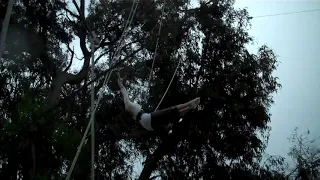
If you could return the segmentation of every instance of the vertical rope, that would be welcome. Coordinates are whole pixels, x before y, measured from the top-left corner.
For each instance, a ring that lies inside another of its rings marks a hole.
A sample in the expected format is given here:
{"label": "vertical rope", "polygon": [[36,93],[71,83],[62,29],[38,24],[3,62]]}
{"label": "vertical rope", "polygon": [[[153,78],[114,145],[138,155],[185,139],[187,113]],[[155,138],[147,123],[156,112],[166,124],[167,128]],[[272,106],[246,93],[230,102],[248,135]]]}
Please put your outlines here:
{"label": "vertical rope", "polygon": [[[85,139],[88,133],[90,127],[92,123],[94,117],[93,114],[95,113],[92,113],[90,119],[90,120],[87,126],[84,134],[81,141],[79,146],[78,147],[77,151],[70,168],[66,178],[66,180],[69,180],[72,172],[74,168],[76,162],[79,156],[83,145],[85,141]],[[93,112],[95,112],[100,101],[102,96],[99,96],[98,100],[93,110]],[[108,78],[106,82],[109,82],[110,76],[107,76]],[[112,70],[109,72],[112,73]]]}
{"label": "vertical rope", "polygon": [[172,77],[166,90],[157,106],[155,110],[153,111],[157,111],[157,110],[162,102],[168,91],[170,87],[175,76],[179,66],[180,66],[181,59],[180,58],[177,66]]}
{"label": "vertical rope", "polygon": [[1,59],[4,52],[4,48],[7,34],[8,29],[11,16],[12,12],[13,4],[14,4],[14,0],[9,0],[6,12],[4,21],[2,25],[0,44],[0,59]]}
{"label": "vertical rope", "polygon": [[156,57],[158,46],[159,39],[161,31],[163,18],[164,14],[165,4],[165,0],[163,2],[163,3],[160,22],[158,31],[156,43],[154,55],[152,64],[149,77],[148,84],[149,82],[149,88],[150,86],[150,85],[152,77],[153,70]]}
{"label": "vertical rope", "polygon": [[[123,33],[120,39],[119,38],[119,42],[116,50],[112,59],[115,59],[115,57],[119,57],[119,54],[121,50],[123,42],[124,37],[126,36],[128,32],[127,30],[130,25],[131,25],[134,15],[135,14],[140,0],[134,0],[133,5],[132,4],[131,10],[129,14],[129,16],[124,28]],[[111,66],[113,62],[111,60],[110,65]]]}
{"label": "vertical rope", "polygon": [[[95,172],[94,167],[95,159],[94,155],[95,156],[95,119],[94,114],[92,120],[93,122],[91,126],[91,179],[94,180],[95,178]],[[92,55],[91,60],[91,80],[93,80],[95,75],[94,70],[94,59],[95,45],[95,41],[96,41],[95,37],[92,37],[91,38],[91,51]],[[94,93],[94,83],[92,83],[91,86],[91,112],[95,111],[94,110],[95,102]],[[93,36],[94,36],[94,32],[92,32]]]}
{"label": "vertical rope", "polygon": [[[166,90],[157,106],[154,111],[158,111],[157,110],[162,102],[168,91],[171,85],[174,78],[179,67],[181,62],[181,58],[180,58],[177,66],[172,77]],[[188,0],[186,6],[186,10],[188,10],[188,5],[190,4],[190,0]]]}
{"label": "vertical rope", "polygon": [[[79,146],[78,147],[77,151],[70,168],[67,174],[66,180],[69,180],[73,170],[76,162],[79,156],[86,137],[88,133],[89,129],[92,124],[95,112],[100,102],[102,97],[102,92],[98,97],[98,99],[96,103],[95,104],[94,108],[91,112],[91,115],[90,120],[87,126],[81,141]],[[133,9],[133,13],[129,13],[133,16],[128,18],[129,23],[126,24],[126,27],[129,27],[132,22],[134,16],[139,2],[141,0],[136,0],[133,4],[132,6],[135,6],[135,8],[131,8],[132,11]],[[110,78],[113,71],[113,69],[112,68],[108,75],[106,76],[104,81],[103,83],[103,87],[108,83]],[[127,32],[124,30],[120,38],[121,41]],[[119,47],[119,45],[116,50],[116,52],[120,53]],[[111,60],[112,63],[115,56],[116,58],[117,56],[116,54]],[[135,3],[136,1],[136,5]]]}

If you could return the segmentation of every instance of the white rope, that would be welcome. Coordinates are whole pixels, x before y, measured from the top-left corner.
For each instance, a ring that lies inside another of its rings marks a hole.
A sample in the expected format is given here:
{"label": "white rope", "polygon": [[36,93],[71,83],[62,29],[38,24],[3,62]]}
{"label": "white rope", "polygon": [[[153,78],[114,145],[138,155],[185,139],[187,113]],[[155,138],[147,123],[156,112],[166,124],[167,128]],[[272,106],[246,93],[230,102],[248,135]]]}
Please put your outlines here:
{"label": "white rope", "polygon": [[156,43],[154,55],[152,64],[151,68],[148,83],[149,81],[149,86],[150,86],[152,75],[155,61],[157,52],[159,39],[161,31],[162,23],[164,14],[165,4],[165,0],[162,7],[162,10],[160,22],[158,31]]}
{"label": "white rope", "polygon": [[[179,66],[181,62],[181,58],[180,58],[177,66],[172,77],[166,90],[157,106],[155,110],[153,111],[157,111],[157,110],[162,102],[168,91],[170,87],[175,76]],[[186,3],[186,8],[187,10],[189,3],[190,5],[190,0],[188,0],[187,5]]]}
{"label": "white rope", "polygon": [[14,4],[14,0],[9,0],[7,7],[7,8],[4,21],[2,25],[1,35],[0,50],[0,61],[2,57],[2,56],[4,52],[4,48],[7,34],[8,29],[11,16],[12,12],[13,4]]}
{"label": "white rope", "polygon": [[[156,42],[155,51],[152,64],[151,68],[148,83],[149,81],[149,86],[150,86],[153,70],[156,57],[158,46],[159,39],[161,31],[163,18],[164,14],[165,4],[165,0],[163,3],[162,9],[160,22],[158,31],[157,38]],[[171,85],[176,73],[181,61],[181,59],[180,59],[176,68],[173,75],[167,88],[161,99],[156,108],[154,111],[158,111],[157,110],[162,102],[168,91]]]}
{"label": "white rope", "polygon": [[[180,57],[178,64],[172,77],[166,90],[157,106],[154,111],[158,111],[157,110],[162,102],[169,89],[174,78],[176,74],[178,68],[181,62],[181,58]],[[190,5],[190,0],[188,0],[186,7],[187,10],[188,8],[189,3]],[[182,121],[182,118],[180,118],[179,122]],[[172,133],[172,131],[171,129],[169,132],[169,134],[171,130]]]}
{"label": "white rope", "polygon": [[[102,94],[100,94],[93,110],[92,109],[90,120],[88,124],[77,151],[70,168],[66,178],[66,180],[69,180],[73,170],[76,162],[80,153],[86,137],[88,133],[90,127],[94,118],[94,115],[97,108],[99,104],[102,97]],[[129,27],[132,22],[134,16],[139,2],[141,0],[136,0],[133,4],[131,10],[133,10],[133,13],[129,12],[131,13],[128,15],[132,15],[132,17],[129,16],[128,21],[130,22],[126,24],[125,28],[126,28]],[[110,70],[109,75],[107,75],[103,83],[103,87],[108,83],[111,76],[111,74],[113,71],[113,69]],[[126,31],[124,28],[124,30],[120,38],[120,40],[122,40],[124,36],[125,34],[126,36]],[[121,46],[118,46],[116,50],[117,55],[120,52],[119,47]],[[112,63],[115,56],[116,57],[118,56],[116,55],[115,54],[111,60]],[[134,9],[133,6],[136,6]]]}
{"label": "white rope", "polygon": [[157,106],[155,110],[153,111],[157,111],[157,110],[162,102],[170,87],[175,76],[181,61],[181,60],[180,58],[177,66],[172,77],[166,90]]}
{"label": "white rope", "polygon": [[[95,173],[94,169],[95,157],[94,158],[95,152],[95,126],[94,128],[95,123],[95,119],[93,116],[93,122],[91,126],[91,179],[94,180],[95,178]],[[98,40],[97,40],[94,32],[92,32],[93,37],[91,37],[91,50],[92,54],[91,61],[91,79],[93,82],[95,74],[94,71],[94,59],[95,45]],[[91,111],[93,112],[95,104],[94,105],[95,101],[94,94],[95,94],[94,87],[94,83],[92,83],[91,86]]]}
{"label": "white rope", "polygon": [[115,51],[111,61],[110,62],[110,66],[112,66],[113,60],[117,57],[119,57],[119,55],[123,41],[123,39],[127,34],[128,33],[127,28],[131,25],[133,18],[138,6],[138,4],[140,0],[135,0],[133,3],[133,5],[131,7],[128,19],[125,25],[124,30],[119,40],[119,45],[117,47],[116,51]]}
{"label": "white rope", "polygon": [[[85,141],[86,136],[88,133],[90,127],[92,123],[94,116],[95,115],[91,115],[90,120],[88,124],[86,129],[79,146],[71,166],[67,175],[67,176],[66,180],[69,180],[74,167],[79,155],[80,155],[81,150],[83,145]],[[95,112],[97,107],[98,103],[97,103],[93,111]],[[98,102],[99,102],[101,98],[100,97],[102,96],[99,96]],[[110,79],[107,79],[107,83],[109,80]]]}

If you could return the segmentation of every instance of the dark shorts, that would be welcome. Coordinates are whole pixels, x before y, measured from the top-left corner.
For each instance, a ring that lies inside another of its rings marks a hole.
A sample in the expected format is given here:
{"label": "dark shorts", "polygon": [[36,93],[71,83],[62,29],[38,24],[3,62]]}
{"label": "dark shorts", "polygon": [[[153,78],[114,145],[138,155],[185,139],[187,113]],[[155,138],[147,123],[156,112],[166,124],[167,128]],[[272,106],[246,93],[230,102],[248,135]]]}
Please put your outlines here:
{"label": "dark shorts", "polygon": [[174,123],[179,121],[181,117],[180,118],[180,114],[177,108],[173,107],[172,108],[168,108],[157,111],[150,113],[151,115],[151,124],[152,128],[156,131],[158,130],[162,130],[171,123]]}

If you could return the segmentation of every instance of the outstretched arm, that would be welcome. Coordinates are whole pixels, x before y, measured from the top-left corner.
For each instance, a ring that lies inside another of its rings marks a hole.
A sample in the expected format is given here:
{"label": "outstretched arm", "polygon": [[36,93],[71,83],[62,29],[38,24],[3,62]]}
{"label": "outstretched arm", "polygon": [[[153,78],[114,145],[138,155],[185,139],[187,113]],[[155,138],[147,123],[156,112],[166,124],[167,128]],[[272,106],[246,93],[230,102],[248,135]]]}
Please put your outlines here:
{"label": "outstretched arm", "polygon": [[121,91],[125,106],[128,107],[129,103],[129,100],[128,93],[123,85],[123,79],[121,78],[119,72],[118,75],[118,83],[120,90]]}

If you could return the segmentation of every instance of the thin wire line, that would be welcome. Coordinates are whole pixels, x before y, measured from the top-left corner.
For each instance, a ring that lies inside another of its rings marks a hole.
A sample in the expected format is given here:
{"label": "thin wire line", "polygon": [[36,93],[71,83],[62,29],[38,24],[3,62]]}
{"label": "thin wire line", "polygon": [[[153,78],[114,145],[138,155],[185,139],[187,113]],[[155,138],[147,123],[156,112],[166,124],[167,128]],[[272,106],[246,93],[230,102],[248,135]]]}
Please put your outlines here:
{"label": "thin wire line", "polygon": [[[95,171],[94,167],[95,159],[95,129],[94,124],[95,126],[95,119],[93,115],[93,122],[91,125],[91,179],[94,180],[95,178]],[[94,70],[94,56],[96,41],[95,37],[91,37],[91,50],[92,54],[91,61],[91,80],[93,80],[95,75]],[[94,89],[95,87],[93,82],[91,85],[91,112],[93,112],[95,104],[95,93]],[[91,33],[94,35],[94,32]]]}
{"label": "thin wire line", "polygon": [[251,17],[254,18],[252,19],[257,18],[269,17],[276,16],[289,15],[294,14],[298,14],[302,13],[313,12],[320,11],[320,9],[313,9],[315,10],[311,10],[297,11],[293,12],[281,13],[273,14],[265,15]]}
{"label": "thin wire line", "polygon": [[165,7],[165,1],[163,1],[162,11],[161,14],[159,28],[158,30],[156,43],[154,55],[151,68],[148,83],[149,81],[149,88],[150,86],[150,85],[152,77],[154,65],[157,53],[159,39],[161,31],[161,30],[163,19]]}
{"label": "thin wire line", "polygon": [[172,77],[166,90],[157,106],[155,110],[154,111],[154,112],[158,110],[159,107],[167,93],[171,85],[173,80],[180,65],[181,60],[180,58],[177,66]]}

